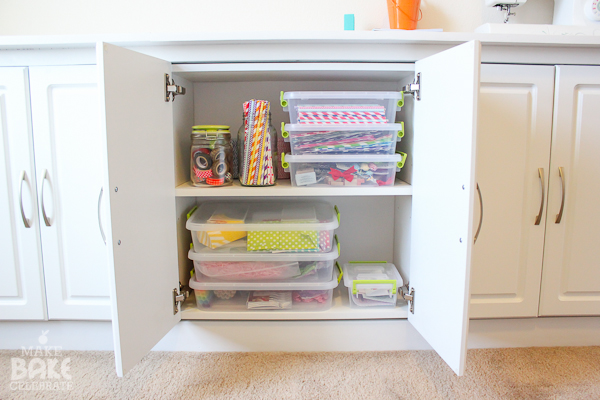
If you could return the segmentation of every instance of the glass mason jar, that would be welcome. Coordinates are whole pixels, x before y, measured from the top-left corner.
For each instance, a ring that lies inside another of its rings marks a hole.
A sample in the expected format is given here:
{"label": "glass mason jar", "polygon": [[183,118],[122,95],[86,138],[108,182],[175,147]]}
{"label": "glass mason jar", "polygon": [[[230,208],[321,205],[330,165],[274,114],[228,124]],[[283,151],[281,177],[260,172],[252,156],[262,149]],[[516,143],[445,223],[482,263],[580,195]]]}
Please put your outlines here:
{"label": "glass mason jar", "polygon": [[191,162],[191,180],[194,186],[219,186],[230,185],[233,180],[233,149],[231,143],[231,135],[229,130],[229,126],[219,125],[198,125],[192,127]]}
{"label": "glass mason jar", "polygon": [[[243,113],[243,122],[238,131],[237,139],[239,178],[241,185],[246,186],[272,186],[276,183],[278,169],[277,132],[272,123],[271,114],[269,111],[268,118],[268,125],[267,134],[268,138],[251,138],[247,140],[245,128],[246,126],[246,119]],[[252,158],[252,148],[247,149],[248,144],[254,144],[258,152],[261,156]]]}

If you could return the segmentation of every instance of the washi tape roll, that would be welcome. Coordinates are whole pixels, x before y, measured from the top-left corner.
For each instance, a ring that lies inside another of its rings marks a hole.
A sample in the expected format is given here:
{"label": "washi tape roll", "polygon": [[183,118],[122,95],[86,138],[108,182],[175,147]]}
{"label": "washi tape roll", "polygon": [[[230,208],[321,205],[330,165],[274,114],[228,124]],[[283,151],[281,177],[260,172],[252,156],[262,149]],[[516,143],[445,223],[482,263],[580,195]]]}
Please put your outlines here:
{"label": "washi tape roll", "polygon": [[224,183],[224,178],[207,178],[206,181],[207,184],[215,186],[223,185]]}
{"label": "washi tape roll", "polygon": [[220,160],[224,160],[226,156],[225,150],[221,148],[217,148],[213,150],[212,150],[210,154],[213,160],[217,161]]}
{"label": "washi tape roll", "polygon": [[215,162],[212,167],[212,171],[215,176],[219,177],[223,177],[228,171],[227,163],[223,160],[218,160],[220,161],[215,161]]}
{"label": "washi tape roll", "polygon": [[194,161],[196,168],[197,168],[202,171],[209,170],[211,167],[213,163],[212,159],[211,159],[210,155],[206,154],[202,152],[199,151],[194,154]]}

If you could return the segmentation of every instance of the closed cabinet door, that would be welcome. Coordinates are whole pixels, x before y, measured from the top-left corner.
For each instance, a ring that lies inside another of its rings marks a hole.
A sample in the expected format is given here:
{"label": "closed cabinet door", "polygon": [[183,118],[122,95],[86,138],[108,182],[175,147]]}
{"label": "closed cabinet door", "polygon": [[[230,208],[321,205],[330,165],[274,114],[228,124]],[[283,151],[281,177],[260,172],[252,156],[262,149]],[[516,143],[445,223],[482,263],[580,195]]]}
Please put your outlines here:
{"label": "closed cabinet door", "polygon": [[547,220],[543,275],[539,313],[544,316],[579,315],[600,315],[600,129],[600,67],[576,66],[558,66],[556,70],[556,87]]}
{"label": "closed cabinet door", "polygon": [[549,172],[554,82],[554,66],[482,65],[481,79],[476,172],[477,188],[474,223],[477,238],[473,247],[472,264],[470,318],[531,317],[537,316],[543,256],[546,207],[545,206]]}
{"label": "closed cabinet door", "polygon": [[103,185],[105,169],[101,152],[103,147],[100,129],[96,66],[67,66],[63,67],[30,67],[31,102],[34,139],[40,227],[48,312],[49,319],[111,319],[110,300],[108,280],[108,260],[103,229],[107,215],[106,208],[106,190]]}
{"label": "closed cabinet door", "polygon": [[37,208],[33,143],[29,105],[28,68],[0,68],[0,234],[0,320],[36,320],[45,319],[46,315]]}

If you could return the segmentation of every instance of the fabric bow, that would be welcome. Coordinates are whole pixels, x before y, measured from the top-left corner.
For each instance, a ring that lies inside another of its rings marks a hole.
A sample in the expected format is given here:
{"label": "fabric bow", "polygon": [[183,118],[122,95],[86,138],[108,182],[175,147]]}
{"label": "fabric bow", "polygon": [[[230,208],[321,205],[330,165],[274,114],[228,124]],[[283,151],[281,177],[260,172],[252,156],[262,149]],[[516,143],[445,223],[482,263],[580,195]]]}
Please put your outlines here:
{"label": "fabric bow", "polygon": [[377,180],[377,184],[380,186],[386,185],[390,185],[393,184],[394,180],[394,177],[391,177],[385,181]]}
{"label": "fabric bow", "polygon": [[330,168],[330,172],[334,181],[336,181],[340,178],[344,178],[347,181],[352,182],[354,178],[353,173],[357,171],[356,170],[353,165],[352,167],[346,170],[347,171],[342,171],[332,168]]}

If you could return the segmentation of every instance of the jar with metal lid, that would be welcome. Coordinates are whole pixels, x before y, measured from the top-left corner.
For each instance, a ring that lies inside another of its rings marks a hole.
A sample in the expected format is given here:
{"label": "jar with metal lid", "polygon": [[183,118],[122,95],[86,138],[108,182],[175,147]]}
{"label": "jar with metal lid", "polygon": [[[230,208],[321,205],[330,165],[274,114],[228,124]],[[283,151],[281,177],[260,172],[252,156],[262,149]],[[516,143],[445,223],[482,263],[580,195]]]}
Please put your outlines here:
{"label": "jar with metal lid", "polygon": [[[239,178],[242,186],[270,186],[274,185],[278,176],[277,172],[278,168],[277,137],[277,132],[271,121],[271,113],[268,111],[267,126],[265,134],[261,137],[250,135],[246,132],[247,125],[246,110],[243,114],[243,122],[238,131],[237,137]],[[254,163],[251,158],[252,150],[249,146],[254,146],[258,144],[257,148],[260,152],[260,156]],[[253,178],[252,172],[255,173]]]}
{"label": "jar with metal lid", "polygon": [[194,186],[219,186],[230,185],[233,180],[233,149],[231,143],[231,135],[229,130],[230,126],[218,125],[198,125],[192,127],[191,162],[191,180]]}

